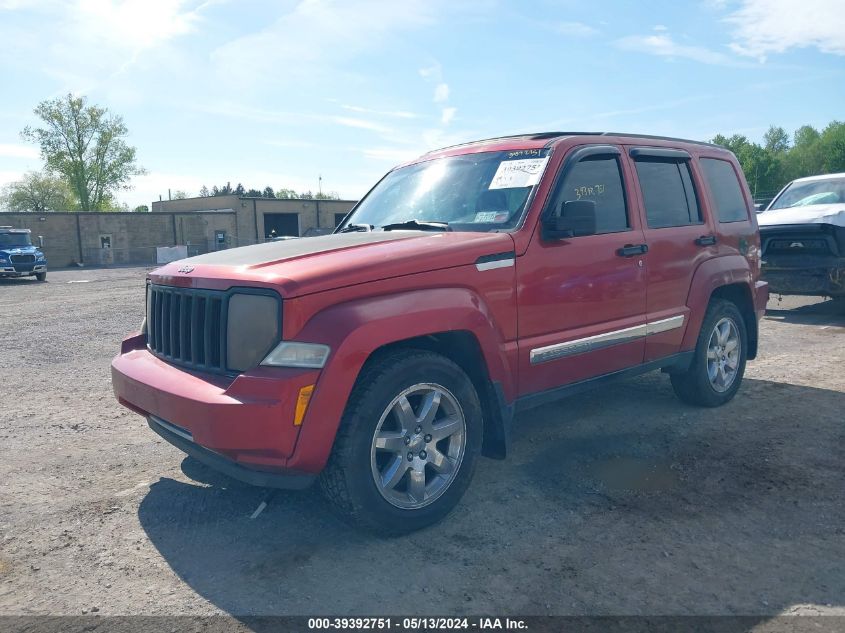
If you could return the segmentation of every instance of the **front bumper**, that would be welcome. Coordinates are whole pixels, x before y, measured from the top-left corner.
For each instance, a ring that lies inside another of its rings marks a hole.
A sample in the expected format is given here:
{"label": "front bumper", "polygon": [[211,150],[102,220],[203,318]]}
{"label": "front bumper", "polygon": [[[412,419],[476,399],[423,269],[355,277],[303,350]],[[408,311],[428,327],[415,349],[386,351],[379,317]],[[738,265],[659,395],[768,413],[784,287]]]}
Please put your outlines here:
{"label": "front bumper", "polygon": [[762,271],[763,278],[770,283],[771,292],[784,295],[799,295],[840,297],[845,295],[845,258],[818,258],[814,261],[804,257],[801,262],[792,262],[774,261],[764,264]]}
{"label": "front bumper", "polygon": [[36,274],[46,272],[47,268],[46,265],[39,264],[35,265],[31,264],[5,264],[0,264],[0,277],[16,277],[31,276]]}
{"label": "front bumper", "polygon": [[[313,477],[314,473],[293,472],[286,468],[297,442],[300,427],[293,424],[297,397],[302,387],[316,383],[320,371],[260,367],[233,378],[187,371],[162,361],[146,349],[142,335],[136,335],[123,341],[121,353],[112,361],[112,383],[115,394],[120,403],[148,418],[153,417],[166,424],[155,423],[154,430],[171,443],[200,460],[239,479],[260,485],[274,485],[266,475],[285,475],[302,488],[303,477]],[[175,434],[169,424],[187,434],[188,439]],[[248,476],[245,470],[256,472]]]}
{"label": "front bumper", "polygon": [[232,478],[256,486],[289,489],[304,489],[311,485],[317,476],[313,474],[282,472],[284,473],[260,471],[243,466],[194,442],[191,435],[182,429],[176,429],[164,421],[150,415],[147,419],[150,428],[164,439],[184,452],[207,466]]}

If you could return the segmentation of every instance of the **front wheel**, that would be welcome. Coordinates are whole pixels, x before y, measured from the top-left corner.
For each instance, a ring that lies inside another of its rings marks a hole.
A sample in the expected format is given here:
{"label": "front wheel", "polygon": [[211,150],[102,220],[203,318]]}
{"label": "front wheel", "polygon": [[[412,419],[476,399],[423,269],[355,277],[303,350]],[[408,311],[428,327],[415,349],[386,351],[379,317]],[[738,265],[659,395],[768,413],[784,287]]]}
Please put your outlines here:
{"label": "front wheel", "polygon": [[470,483],[482,441],[482,414],[477,394],[468,376],[449,359],[426,351],[406,350],[387,354],[366,367],[359,379],[347,405],[329,462],[321,477],[321,486],[326,496],[341,513],[359,525],[383,534],[402,534],[422,528],[441,520],[455,507]]}
{"label": "front wheel", "polygon": [[35,274],[37,281],[42,282],[46,281],[47,276],[47,272],[46,271],[44,272],[40,272]]}
{"label": "front wheel", "polygon": [[747,339],[744,319],[735,304],[726,300],[714,299],[709,305],[700,330],[693,359],[689,369],[682,373],[671,373],[671,380],[675,393],[682,401],[699,406],[714,407],[724,404],[733,398],[740,386],[744,373],[747,355]]}

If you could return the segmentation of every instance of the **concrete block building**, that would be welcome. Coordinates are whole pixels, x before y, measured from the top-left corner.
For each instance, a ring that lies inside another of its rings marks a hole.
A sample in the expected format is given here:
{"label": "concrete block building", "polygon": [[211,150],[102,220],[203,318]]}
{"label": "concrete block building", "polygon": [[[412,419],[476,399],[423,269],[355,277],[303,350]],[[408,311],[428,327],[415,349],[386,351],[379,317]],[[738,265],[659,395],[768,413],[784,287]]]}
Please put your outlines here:
{"label": "concrete block building", "polygon": [[235,196],[210,197],[154,202],[152,212],[48,213],[0,213],[0,226],[31,229],[34,244],[41,240],[51,268],[62,267],[78,264],[101,266],[128,264],[156,265],[158,246],[187,246],[188,255],[263,242],[275,229],[275,235],[304,236],[329,233],[354,205],[355,201],[250,198]]}

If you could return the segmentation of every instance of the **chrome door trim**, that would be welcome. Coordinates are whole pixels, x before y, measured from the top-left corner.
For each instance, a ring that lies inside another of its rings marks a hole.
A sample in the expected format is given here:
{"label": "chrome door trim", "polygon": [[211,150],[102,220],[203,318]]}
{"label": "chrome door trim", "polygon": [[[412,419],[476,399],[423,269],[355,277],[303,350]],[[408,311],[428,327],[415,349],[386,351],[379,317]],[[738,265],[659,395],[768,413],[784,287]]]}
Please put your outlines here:
{"label": "chrome door trim", "polygon": [[677,315],[675,316],[647,323],[647,335],[652,335],[668,331],[682,327],[685,319],[684,315]]}
{"label": "chrome door trim", "polygon": [[506,259],[501,259],[476,263],[476,267],[479,272],[507,267],[511,267],[515,265],[515,258],[511,257]]}
{"label": "chrome door trim", "polygon": [[682,327],[685,320],[685,315],[678,315],[667,318],[584,338],[572,340],[532,349],[530,353],[530,364],[537,364],[565,357],[591,352],[611,346],[630,342],[647,336],[665,332]]}

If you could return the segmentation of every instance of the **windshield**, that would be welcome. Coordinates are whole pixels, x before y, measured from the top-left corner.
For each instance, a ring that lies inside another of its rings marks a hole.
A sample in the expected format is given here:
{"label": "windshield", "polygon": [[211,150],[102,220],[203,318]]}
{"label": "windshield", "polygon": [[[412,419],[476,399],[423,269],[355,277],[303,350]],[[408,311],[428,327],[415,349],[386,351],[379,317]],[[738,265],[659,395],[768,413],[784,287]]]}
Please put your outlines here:
{"label": "windshield", "polygon": [[29,233],[0,233],[0,248],[8,248],[30,246],[31,244],[31,238]]}
{"label": "windshield", "polygon": [[827,179],[793,183],[775,200],[770,209],[780,209],[792,207],[828,204],[845,203],[845,177]]}
{"label": "windshield", "polygon": [[396,169],[383,178],[359,204],[355,210],[339,228],[367,225],[377,229],[388,225],[401,224],[415,220],[421,223],[447,223],[450,230],[487,231],[513,228],[519,223],[528,197],[541,178],[549,157],[549,149],[520,150],[469,154],[431,160]]}

